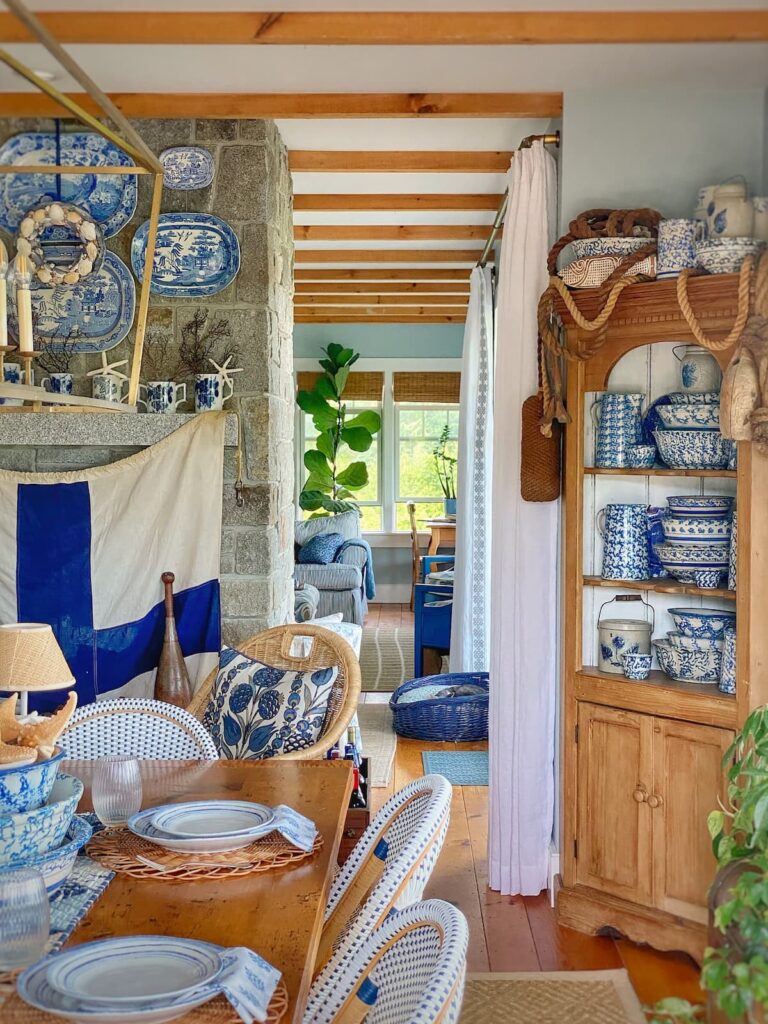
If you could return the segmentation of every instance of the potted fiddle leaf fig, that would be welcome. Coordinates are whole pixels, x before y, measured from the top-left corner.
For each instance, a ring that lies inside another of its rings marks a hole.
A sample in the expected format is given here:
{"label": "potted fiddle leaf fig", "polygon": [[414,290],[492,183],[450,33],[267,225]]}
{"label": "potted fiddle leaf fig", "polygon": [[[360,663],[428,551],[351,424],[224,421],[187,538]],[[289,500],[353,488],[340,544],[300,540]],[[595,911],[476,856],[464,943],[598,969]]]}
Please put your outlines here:
{"label": "potted fiddle leaf fig", "polygon": [[304,462],[308,475],[299,498],[301,509],[313,513],[312,518],[359,509],[354,497],[368,482],[367,465],[361,460],[348,461],[348,452],[362,453],[368,450],[381,426],[380,415],[373,410],[349,411],[343,397],[352,365],[358,360],[359,354],[337,343],[331,343],[324,349],[325,357],[319,361],[322,371],[311,390],[299,390],[297,397],[299,407],[312,417],[317,436],[314,440],[314,447],[304,453]]}

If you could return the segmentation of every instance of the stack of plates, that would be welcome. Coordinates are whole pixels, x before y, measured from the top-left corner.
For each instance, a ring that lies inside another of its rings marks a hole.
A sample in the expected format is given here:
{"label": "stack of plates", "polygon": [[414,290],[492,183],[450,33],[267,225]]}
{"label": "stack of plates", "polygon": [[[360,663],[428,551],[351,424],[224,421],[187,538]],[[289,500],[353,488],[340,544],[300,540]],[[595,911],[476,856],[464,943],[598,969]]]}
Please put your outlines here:
{"label": "stack of plates", "polygon": [[127,825],[133,833],[155,844],[176,852],[203,853],[226,852],[244,847],[273,831],[275,816],[271,808],[256,803],[241,801],[213,800],[164,805],[144,810],[130,818]]}
{"label": "stack of plates", "polygon": [[24,971],[17,980],[17,993],[27,1004],[48,1013],[85,1024],[162,1024],[183,1015],[215,997],[219,991],[217,980],[222,969],[221,947],[206,942],[152,935],[124,937],[87,943],[39,961]]}

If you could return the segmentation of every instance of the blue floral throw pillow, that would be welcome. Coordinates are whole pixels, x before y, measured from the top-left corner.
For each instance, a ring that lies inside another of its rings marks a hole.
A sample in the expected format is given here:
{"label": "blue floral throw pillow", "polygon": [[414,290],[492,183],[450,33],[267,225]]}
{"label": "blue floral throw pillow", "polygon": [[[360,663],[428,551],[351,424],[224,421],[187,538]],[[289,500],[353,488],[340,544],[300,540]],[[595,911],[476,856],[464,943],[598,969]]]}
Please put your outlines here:
{"label": "blue floral throw pillow", "polygon": [[226,646],[221,649],[219,671],[202,722],[213,738],[221,757],[233,759],[253,759],[266,758],[306,748],[316,742],[322,734],[328,708],[328,702],[338,671],[336,667],[304,672],[270,667]]}

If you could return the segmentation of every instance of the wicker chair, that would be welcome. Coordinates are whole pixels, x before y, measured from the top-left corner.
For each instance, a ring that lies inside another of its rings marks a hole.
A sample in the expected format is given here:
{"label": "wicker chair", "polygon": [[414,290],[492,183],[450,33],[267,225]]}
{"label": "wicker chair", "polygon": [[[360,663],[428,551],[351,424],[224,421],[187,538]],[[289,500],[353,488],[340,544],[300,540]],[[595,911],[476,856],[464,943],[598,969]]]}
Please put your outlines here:
{"label": "wicker chair", "polygon": [[[361,684],[359,663],[352,648],[345,640],[324,628],[307,623],[301,623],[275,627],[261,633],[237,647],[240,652],[269,666],[286,670],[313,671],[322,668],[336,667],[338,671],[329,702],[323,734],[314,744],[298,751],[277,755],[283,759],[321,759],[343,736],[357,710]],[[202,719],[219,670],[214,670],[201,685],[188,707],[188,711],[198,719]],[[297,638],[311,638],[311,644],[308,653],[298,655],[290,653]]]}
{"label": "wicker chair", "polygon": [[185,710],[160,701],[135,698],[118,698],[84,705],[76,710],[69,726],[60,739],[60,745],[71,759],[95,759],[107,756],[124,756],[142,759],[217,760],[218,756],[214,743],[202,725]]}
{"label": "wicker chair", "polygon": [[[359,841],[334,880],[325,914],[325,923],[319,946],[316,968],[320,971],[313,986],[314,996],[321,1000],[329,997],[356,951],[382,923],[393,908],[402,909],[420,900],[443,845],[449,825],[452,787],[441,775],[429,775],[415,780],[387,801]],[[382,839],[388,844],[383,862],[378,857]]]}
{"label": "wicker chair", "polygon": [[458,1018],[463,996],[468,942],[468,927],[464,915],[452,905],[441,900],[429,900],[395,913],[361,946],[356,949],[352,960],[325,1002],[321,1003],[310,994],[310,1003],[302,1024],[342,1024],[347,1019],[360,1019],[353,1006],[367,1001],[364,995],[366,984],[372,982],[378,989],[376,1000],[365,1019],[367,1024],[453,1024]]}

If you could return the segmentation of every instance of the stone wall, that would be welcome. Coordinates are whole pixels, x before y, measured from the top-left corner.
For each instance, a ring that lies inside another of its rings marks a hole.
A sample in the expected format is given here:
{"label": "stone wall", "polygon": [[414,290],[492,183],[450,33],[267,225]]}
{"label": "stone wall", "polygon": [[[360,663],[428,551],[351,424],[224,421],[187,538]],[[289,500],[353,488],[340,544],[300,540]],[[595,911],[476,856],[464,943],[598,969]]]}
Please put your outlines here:
{"label": "stone wall", "polygon": [[[209,316],[227,319],[244,371],[235,377],[235,396],[226,406],[240,415],[244,507],[237,507],[234,493],[235,451],[226,450],[221,567],[224,640],[234,643],[264,628],[292,619],[293,511],[293,382],[292,325],[293,264],[292,190],[286,150],[273,121],[143,119],[134,123],[151,149],[158,154],[167,147],[193,143],[207,148],[214,156],[216,172],[210,187],[194,191],[163,190],[162,212],[205,212],[217,215],[233,227],[241,246],[241,269],[232,283],[223,291],[198,301],[151,295],[147,332],[155,337],[166,336],[172,353],[179,346],[182,327],[199,307],[210,310]],[[130,449],[87,446],[51,449],[1,445],[0,468],[38,470],[74,469],[109,462],[128,453]],[[149,217],[151,183],[139,176],[139,201],[132,222],[106,243],[130,267],[130,243],[137,227]],[[0,120],[0,141],[24,130],[52,131],[51,120]],[[76,393],[89,394],[86,371],[100,365],[99,356],[79,356],[72,362]],[[110,362],[130,355],[131,336],[109,352]],[[63,122],[64,130],[82,130],[73,122]]]}

